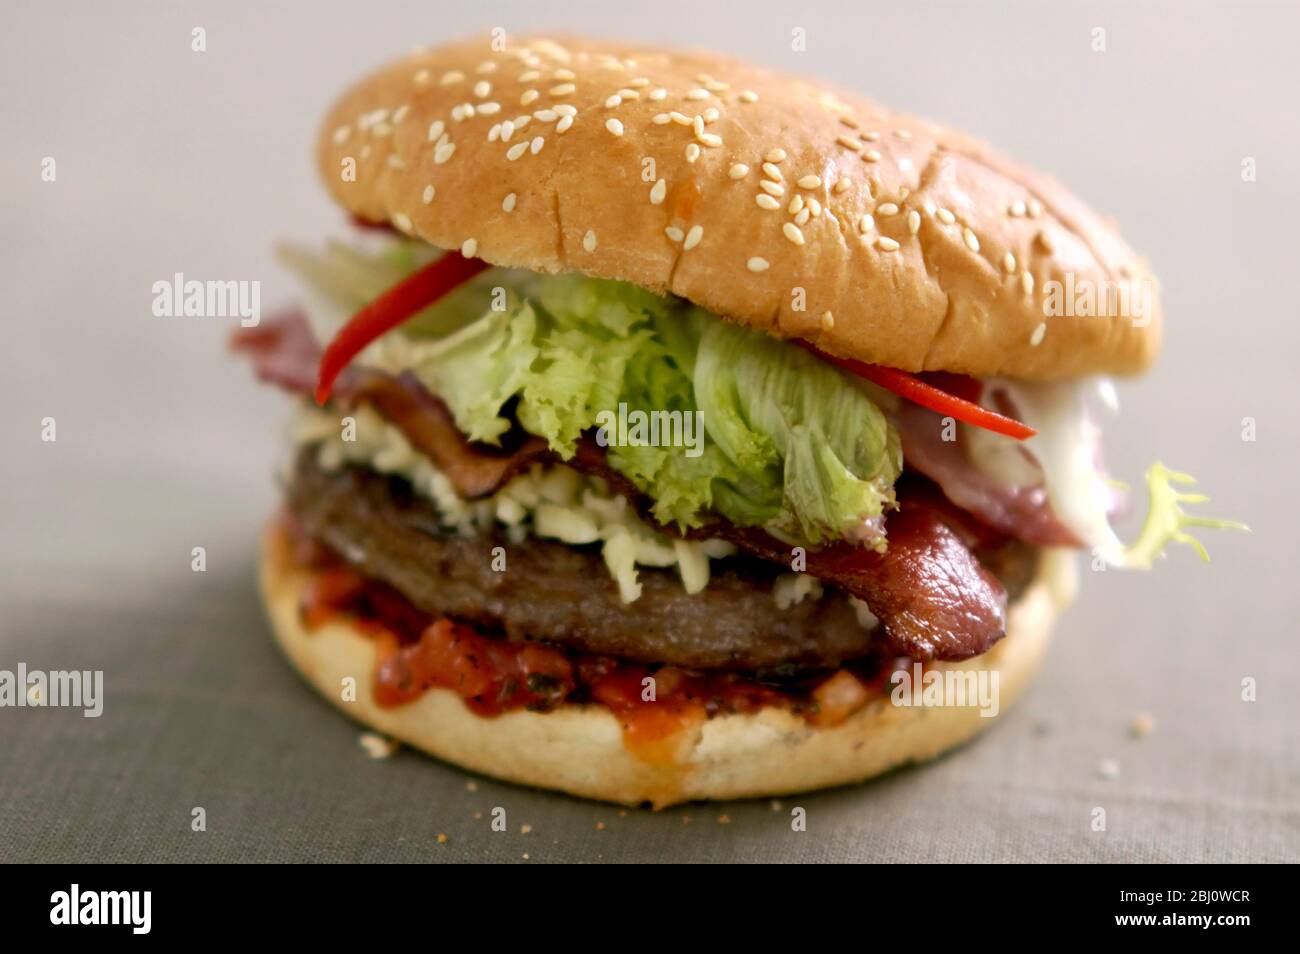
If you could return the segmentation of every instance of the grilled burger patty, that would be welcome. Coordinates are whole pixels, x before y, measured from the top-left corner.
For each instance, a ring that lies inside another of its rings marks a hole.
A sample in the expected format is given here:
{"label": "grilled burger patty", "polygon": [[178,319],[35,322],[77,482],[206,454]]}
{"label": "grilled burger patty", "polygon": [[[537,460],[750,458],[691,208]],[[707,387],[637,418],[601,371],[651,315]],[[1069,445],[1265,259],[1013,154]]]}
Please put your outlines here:
{"label": "grilled burger patty", "polygon": [[[879,628],[864,628],[846,597],[829,586],[821,599],[809,599],[783,610],[775,606],[772,588],[781,566],[744,556],[713,562],[709,585],[696,595],[686,593],[674,569],[638,568],[643,594],[634,604],[623,603],[597,546],[577,546],[534,537],[515,545],[496,532],[467,538],[442,526],[432,505],[414,492],[406,481],[355,466],[332,472],[320,468],[310,448],[300,455],[287,489],[287,504],[306,532],[340,554],[365,575],[393,586],[422,611],[463,621],[514,640],[542,640],[580,652],[695,669],[725,669],[758,672],[833,667],[870,653]],[[1031,551],[1017,546],[1018,555],[1001,554],[994,566],[1013,596],[1017,578],[1029,578]],[[499,572],[492,568],[494,547],[506,549],[507,570]]]}

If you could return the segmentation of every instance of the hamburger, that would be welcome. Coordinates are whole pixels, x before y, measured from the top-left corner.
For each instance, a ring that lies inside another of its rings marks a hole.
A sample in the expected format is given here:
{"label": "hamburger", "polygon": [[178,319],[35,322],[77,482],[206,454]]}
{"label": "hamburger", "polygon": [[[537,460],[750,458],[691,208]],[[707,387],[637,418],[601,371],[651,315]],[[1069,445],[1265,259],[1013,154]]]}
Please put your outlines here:
{"label": "hamburger", "polygon": [[284,246],[280,257],[303,281],[302,306],[234,337],[261,378],[299,396],[282,476],[286,503],[263,537],[260,586],[276,639],[306,680],[356,720],[441,759],[502,779],[630,805],[777,795],[862,780],[953,748],[1007,710],[1041,660],[1054,619],[1074,593],[1075,552],[1101,565],[1147,569],[1171,540],[1201,548],[1188,528],[1236,525],[1187,514],[1189,477],[1156,464],[1148,471],[1149,515],[1129,544],[1110,525],[1127,500],[1101,464],[1100,423],[1114,399],[1108,376],[1143,372],[1160,346],[1161,318],[1150,270],[1113,229],[1059,185],[955,131],[839,90],[716,55],[591,40],[532,38],[468,41],[414,53],[357,83],[327,113],[316,150],[320,177],[356,228],[322,247]]}

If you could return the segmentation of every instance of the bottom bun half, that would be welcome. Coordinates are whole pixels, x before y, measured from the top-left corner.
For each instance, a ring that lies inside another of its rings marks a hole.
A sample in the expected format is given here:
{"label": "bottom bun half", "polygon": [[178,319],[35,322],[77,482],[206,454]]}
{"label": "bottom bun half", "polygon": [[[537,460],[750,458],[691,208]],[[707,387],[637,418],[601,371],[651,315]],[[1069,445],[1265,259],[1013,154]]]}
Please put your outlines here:
{"label": "bottom bun half", "polygon": [[[358,722],[450,763],[504,780],[627,805],[650,804],[658,808],[686,801],[783,795],[861,781],[906,764],[928,760],[960,744],[997,720],[974,707],[898,707],[887,697],[878,698],[837,726],[819,729],[786,710],[770,706],[755,713],[716,716],[679,735],[673,759],[645,762],[624,745],[620,722],[610,710],[598,704],[567,704],[546,713],[519,710],[488,718],[472,713],[452,690],[432,688],[414,701],[391,709],[376,705],[372,691],[376,645],[342,616],[307,631],[298,608],[308,573],[294,564],[281,533],[272,526],[263,539],[260,579],[263,596],[276,639],[298,670],[323,695]],[[1067,551],[1044,551],[1034,580],[1009,610],[1008,635],[988,653],[967,661],[926,666],[928,670],[997,671],[999,712],[1004,712],[1018,696],[1043,657],[1055,616],[1072,598],[1076,582],[1075,558]],[[344,701],[342,687],[349,676],[355,680],[355,701]]]}

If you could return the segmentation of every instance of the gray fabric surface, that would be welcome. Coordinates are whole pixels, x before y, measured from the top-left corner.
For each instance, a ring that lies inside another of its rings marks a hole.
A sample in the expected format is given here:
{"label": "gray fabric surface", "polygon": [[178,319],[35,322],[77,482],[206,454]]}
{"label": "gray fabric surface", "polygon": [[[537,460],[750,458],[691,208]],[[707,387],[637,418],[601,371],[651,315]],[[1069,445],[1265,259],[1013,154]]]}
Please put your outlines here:
{"label": "gray fabric surface", "polygon": [[[99,720],[61,709],[0,709],[0,860],[635,861],[1300,861],[1297,659],[1295,357],[1300,351],[1294,300],[1297,126],[1283,122],[1296,86],[1294,8],[1263,6],[1040,4],[811,12],[758,3],[739,19],[729,6],[573,4],[561,12],[496,2],[430,16],[428,4],[369,9],[288,3],[192,10],[161,4],[10,4],[0,42],[3,207],[0,270],[5,296],[0,522],[0,668],[104,669],[107,703]],[[541,24],[725,48],[775,65],[818,74],[971,130],[1057,175],[1116,217],[1163,278],[1169,324],[1164,358],[1146,382],[1122,388],[1125,413],[1107,427],[1111,469],[1134,481],[1153,456],[1199,475],[1217,513],[1251,522],[1254,536],[1205,535],[1214,564],[1178,551],[1154,575],[1086,574],[1080,603],[1064,618],[1043,674],[1022,704],[983,738],[924,769],[899,772],[866,786],[769,802],[631,812],[499,784],[406,752],[377,763],[357,745],[359,730],[304,687],[270,644],[253,589],[256,530],[275,502],[271,475],[285,404],[221,352],[230,321],[153,319],[150,284],[179,270],[198,278],[262,279],[264,308],[292,293],[268,252],[277,237],[319,238],[341,225],[312,178],[311,137],[326,102],[361,69],[411,45],[495,24],[516,31]],[[1138,711],[1155,715],[1154,734],[1130,739],[1125,726]],[[808,29],[810,55],[789,52],[789,29]],[[190,52],[190,28],[207,27],[208,53]],[[1107,53],[1088,51],[1093,26],[1108,28]],[[1241,182],[1242,157],[1257,157],[1259,181]],[[808,831],[790,831],[789,810],[807,808]],[[43,156],[57,157],[57,182],[39,180]],[[1242,677],[1258,680],[1258,702],[1240,701]],[[57,419],[57,443],[39,441],[43,417]],[[207,548],[207,572],[189,570],[193,546]],[[504,807],[510,831],[491,832],[489,815]],[[1094,807],[1107,809],[1107,832],[1089,830]],[[206,809],[207,832],[189,830],[193,807]],[[1258,441],[1241,441],[1242,418],[1257,420]],[[1120,766],[1113,780],[1097,773],[1106,758]]]}

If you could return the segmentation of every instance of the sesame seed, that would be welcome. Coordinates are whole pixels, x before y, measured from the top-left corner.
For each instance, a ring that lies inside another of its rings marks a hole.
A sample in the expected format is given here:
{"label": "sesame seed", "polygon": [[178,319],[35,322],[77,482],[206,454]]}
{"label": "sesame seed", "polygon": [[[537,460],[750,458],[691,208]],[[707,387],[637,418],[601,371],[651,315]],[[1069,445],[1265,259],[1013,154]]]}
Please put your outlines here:
{"label": "sesame seed", "polygon": [[684,238],[684,234],[681,229],[675,226],[669,226],[665,228],[665,234],[672,242],[682,242]]}
{"label": "sesame seed", "polygon": [[629,81],[628,86],[636,88],[643,88],[650,85],[650,80],[645,77],[637,77]]}
{"label": "sesame seed", "polygon": [[503,211],[510,213],[514,211],[517,201],[517,197],[516,193],[512,192],[505,196],[502,202],[502,207]]}
{"label": "sesame seed", "polygon": [[758,95],[751,90],[745,90],[740,93],[740,101],[746,103],[753,103],[758,101]]}
{"label": "sesame seed", "polygon": [[336,129],[333,134],[333,142],[336,144],[341,144],[347,139],[350,134],[350,126],[341,126]]}
{"label": "sesame seed", "polygon": [[403,120],[409,111],[409,105],[403,104],[394,111],[392,115],[392,120],[393,124],[398,124]]}
{"label": "sesame seed", "polygon": [[669,114],[672,121],[680,125],[693,125],[693,120],[689,117],[677,111],[671,111]]}
{"label": "sesame seed", "polygon": [[1040,322],[1035,328],[1031,335],[1030,340],[1031,346],[1036,347],[1040,345],[1044,339],[1047,327],[1045,322]]}
{"label": "sesame seed", "polygon": [[615,118],[608,118],[605,124],[605,128],[611,133],[616,136],[622,136],[624,132],[624,127],[622,122]]}
{"label": "sesame seed", "polygon": [[775,210],[779,208],[779,202],[771,196],[764,193],[760,193],[755,196],[755,200],[759,207],[768,210]]}
{"label": "sesame seed", "polygon": [[574,119],[572,115],[562,115],[556,126],[556,130],[557,134],[562,134],[568,130],[573,125]]}
{"label": "sesame seed", "polygon": [[748,259],[746,264],[749,271],[756,273],[764,272],[770,267],[768,261],[763,258],[755,256]]}
{"label": "sesame seed", "polygon": [[1027,271],[1022,273],[1021,280],[1022,287],[1026,295],[1032,294],[1034,289],[1034,279],[1032,274]]}
{"label": "sesame seed", "polygon": [[711,124],[720,118],[721,113],[716,107],[709,107],[704,110],[702,114],[705,124]]}
{"label": "sesame seed", "polygon": [[582,243],[584,250],[590,253],[594,252],[597,246],[597,238],[596,233],[592,230],[588,230],[585,234]]}
{"label": "sesame seed", "polygon": [[865,234],[874,228],[874,218],[869,214],[864,214],[859,221],[859,229],[860,233]]}
{"label": "sesame seed", "polygon": [[508,142],[512,137],[515,130],[514,122],[507,120],[501,124],[500,138],[502,142]]}
{"label": "sesame seed", "polygon": [[519,101],[521,105],[528,105],[538,99],[540,94],[536,89],[530,89],[522,93]]}
{"label": "sesame seed", "polygon": [[467,258],[474,257],[477,251],[477,240],[473,238],[468,238],[462,245],[461,250],[461,254]]}
{"label": "sesame seed", "polygon": [[1034,218],[1038,217],[1042,211],[1042,205],[1035,199],[1030,199],[1027,206],[1027,212],[1029,217]]}
{"label": "sesame seed", "polygon": [[518,80],[520,82],[532,82],[540,78],[541,73],[536,70],[529,70],[519,75]]}
{"label": "sesame seed", "polygon": [[878,151],[870,150],[863,154],[862,157],[864,161],[874,163],[880,161],[881,155]]}
{"label": "sesame seed", "polygon": [[947,225],[955,224],[956,219],[952,212],[945,208],[939,208],[936,213],[941,222]]}
{"label": "sesame seed", "polygon": [[652,118],[652,122],[657,125],[665,125],[671,122],[672,120],[670,115],[666,113],[661,113],[656,115]]}
{"label": "sesame seed", "polygon": [[761,168],[765,175],[770,179],[776,182],[783,181],[783,176],[779,169],[776,165],[769,161],[764,163]]}
{"label": "sesame seed", "polygon": [[698,245],[702,238],[703,231],[703,227],[697,224],[691,227],[687,233],[683,245],[683,250],[689,250]]}
{"label": "sesame seed", "polygon": [[698,159],[701,153],[700,146],[696,143],[690,143],[685,148],[685,157],[687,161],[693,163]]}
{"label": "sesame seed", "polygon": [[570,81],[576,78],[574,73],[566,68],[562,68],[556,70],[553,74],[553,78],[564,81]]}
{"label": "sesame seed", "polygon": [[533,117],[539,121],[544,122],[553,122],[557,119],[559,114],[552,109],[542,109],[534,112]]}
{"label": "sesame seed", "polygon": [[866,142],[874,142],[880,140],[880,134],[875,131],[862,131],[860,134],[860,139]]}
{"label": "sesame seed", "polygon": [[980,249],[980,244],[974,232],[968,227],[963,228],[963,239],[968,248],[973,252],[978,252]]}
{"label": "sesame seed", "polygon": [[1054,246],[1048,234],[1044,231],[1039,231],[1035,238],[1036,242],[1046,253],[1051,254],[1054,250]]}
{"label": "sesame seed", "polygon": [[710,133],[705,133],[698,136],[701,143],[710,148],[720,147],[722,144],[722,140],[720,136]]}
{"label": "sesame seed", "polygon": [[766,154],[765,159],[767,162],[778,163],[782,162],[787,156],[786,151],[778,147],[771,150]]}
{"label": "sesame seed", "polygon": [[422,200],[425,205],[429,204],[435,196],[436,192],[434,185],[430,184],[424,188],[422,195]]}
{"label": "sesame seed", "polygon": [[360,151],[360,156],[362,160],[368,159],[372,151],[372,147],[369,143],[365,143]]}
{"label": "sesame seed", "polygon": [[577,113],[577,108],[569,104],[560,103],[553,106],[554,111],[560,114],[561,116],[576,117]]}
{"label": "sesame seed", "polygon": [[742,163],[736,163],[731,166],[729,170],[729,176],[733,179],[739,179],[744,177],[749,171],[749,167]]}
{"label": "sesame seed", "polygon": [[852,179],[844,177],[836,181],[832,189],[833,193],[837,195],[841,194],[849,189],[852,184]]}
{"label": "sesame seed", "polygon": [[509,161],[514,161],[520,158],[528,149],[528,143],[522,141],[510,147],[506,154]]}
{"label": "sesame seed", "polygon": [[907,141],[912,139],[913,135],[910,130],[903,129],[895,130],[895,135],[899,138]]}
{"label": "sesame seed", "polygon": [[689,91],[686,95],[687,100],[698,101],[708,98],[710,94],[706,89],[701,88],[697,88]]}
{"label": "sesame seed", "polygon": [[531,141],[530,147],[530,151],[533,155],[537,155],[542,149],[544,145],[544,137],[538,136]]}
{"label": "sesame seed", "polygon": [[443,164],[451,158],[455,151],[456,147],[454,143],[449,142],[437,147],[434,154],[434,162],[439,165]]}
{"label": "sesame seed", "polygon": [[785,191],[783,186],[776,182],[764,179],[759,184],[761,189],[774,196],[782,196]]}
{"label": "sesame seed", "polygon": [[840,135],[835,139],[838,144],[855,152],[861,149],[860,144],[854,139],[845,135]]}
{"label": "sesame seed", "polygon": [[477,106],[477,113],[484,115],[492,115],[498,113],[501,108],[500,103],[493,101],[482,103]]}
{"label": "sesame seed", "polygon": [[876,240],[876,245],[883,251],[896,251],[900,248],[900,244],[894,239],[884,236],[879,236]]}
{"label": "sesame seed", "polygon": [[618,94],[614,94],[606,98],[604,104],[606,108],[614,108],[622,103],[622,99]]}
{"label": "sesame seed", "polygon": [[422,69],[416,72],[412,78],[414,85],[421,86],[427,85],[431,78],[430,70]]}
{"label": "sesame seed", "polygon": [[900,208],[895,203],[889,202],[878,205],[876,210],[877,214],[885,216],[891,216],[897,214]]}
{"label": "sesame seed", "polygon": [[570,95],[576,91],[576,86],[572,83],[562,83],[551,88],[548,92],[549,95],[559,97]]}
{"label": "sesame seed", "polygon": [[797,246],[801,246],[805,244],[805,240],[802,232],[798,226],[791,222],[787,222],[783,224],[783,233],[788,240]]}
{"label": "sesame seed", "polygon": [[851,129],[855,129],[859,128],[859,123],[853,116],[841,116],[839,121],[843,125]]}
{"label": "sesame seed", "polygon": [[821,178],[816,175],[810,174],[802,177],[798,180],[797,184],[800,188],[810,190],[818,189],[822,184]]}
{"label": "sesame seed", "polygon": [[488,60],[479,64],[476,71],[480,74],[484,74],[494,72],[497,68],[496,62]]}
{"label": "sesame seed", "polygon": [[807,207],[802,209],[795,215],[794,220],[795,224],[801,226],[807,223],[812,213],[811,208]]}
{"label": "sesame seed", "polygon": [[649,100],[657,102],[663,100],[667,95],[667,90],[663,88],[657,88],[648,94]]}
{"label": "sesame seed", "polygon": [[792,215],[798,214],[804,206],[804,198],[800,195],[796,194],[787,207],[787,211]]}
{"label": "sesame seed", "polygon": [[658,205],[662,203],[666,195],[666,182],[664,178],[659,178],[650,190],[649,197],[651,204]]}
{"label": "sesame seed", "polygon": [[1022,217],[1027,213],[1025,201],[1017,200],[1007,209],[1007,214],[1011,217]]}
{"label": "sesame seed", "polygon": [[381,122],[372,127],[371,131],[374,136],[379,137],[383,137],[392,133],[394,127],[389,123],[385,122]]}
{"label": "sesame seed", "polygon": [[814,218],[820,216],[822,211],[822,207],[820,203],[816,198],[810,197],[808,200],[808,209]]}
{"label": "sesame seed", "polygon": [[491,93],[491,83],[485,80],[481,80],[474,85],[473,90],[476,97],[480,99],[484,99]]}
{"label": "sesame seed", "polygon": [[692,122],[693,130],[697,137],[704,134],[704,119],[702,115],[696,115]]}
{"label": "sesame seed", "polygon": [[640,92],[634,89],[627,88],[623,89],[620,89],[617,94],[621,100],[632,100],[640,98]]}
{"label": "sesame seed", "polygon": [[435,141],[441,137],[445,130],[445,123],[441,120],[436,120],[430,125],[427,137],[429,141]]}
{"label": "sesame seed", "polygon": [[463,73],[459,71],[450,71],[441,76],[441,85],[451,85],[461,81],[465,78]]}
{"label": "sesame seed", "polygon": [[1003,262],[1004,270],[1009,274],[1014,274],[1016,267],[1016,260],[1014,254],[1009,251],[1004,255]]}
{"label": "sesame seed", "polygon": [[823,331],[829,331],[833,329],[834,325],[834,319],[832,311],[825,311],[820,318],[820,325]]}
{"label": "sesame seed", "polygon": [[402,232],[411,232],[413,228],[410,218],[404,213],[398,212],[393,215],[393,222]]}

